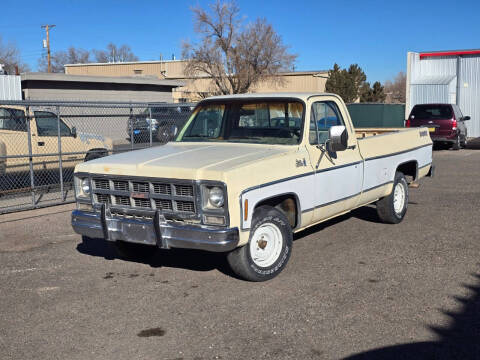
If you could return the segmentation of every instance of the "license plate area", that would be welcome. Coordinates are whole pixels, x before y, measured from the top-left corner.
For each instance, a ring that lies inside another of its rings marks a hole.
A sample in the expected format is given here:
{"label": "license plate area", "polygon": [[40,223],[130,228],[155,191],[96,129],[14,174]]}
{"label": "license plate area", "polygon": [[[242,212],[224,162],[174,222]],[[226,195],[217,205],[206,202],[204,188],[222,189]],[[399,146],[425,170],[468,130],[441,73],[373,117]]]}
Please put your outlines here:
{"label": "license plate area", "polygon": [[138,222],[133,220],[128,221],[116,219],[107,219],[107,225],[109,234],[109,238],[113,241],[117,241],[118,240],[135,243],[151,245],[156,245],[157,241],[154,227],[153,226],[153,221],[151,224],[142,222]]}

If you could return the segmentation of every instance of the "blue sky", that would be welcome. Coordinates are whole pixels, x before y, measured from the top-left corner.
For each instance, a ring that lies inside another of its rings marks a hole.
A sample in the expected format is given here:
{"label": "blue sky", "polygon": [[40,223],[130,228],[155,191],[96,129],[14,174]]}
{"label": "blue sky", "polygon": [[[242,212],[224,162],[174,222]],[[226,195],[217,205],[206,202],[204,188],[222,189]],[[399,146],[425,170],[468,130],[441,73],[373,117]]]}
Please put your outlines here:
{"label": "blue sky", "polygon": [[[480,48],[480,1],[466,1],[345,1],[239,0],[237,2],[246,21],[253,21],[258,17],[265,17],[282,37],[293,53],[298,54],[295,70],[318,70],[329,69],[336,61],[342,68],[356,62],[363,68],[369,81],[384,81],[392,78],[400,71],[406,69],[406,51],[419,51]],[[35,70],[42,51],[42,40],[45,35],[40,26],[47,23],[56,25],[51,34],[52,51],[63,50],[71,46],[87,49],[104,49],[107,43],[129,44],[140,60],[157,60],[160,55],[169,58],[174,54],[180,58],[182,39],[196,40],[190,7],[197,5],[206,6],[210,1],[177,0],[173,1],[77,0],[49,1],[29,0],[19,1],[3,0],[1,8],[0,34],[5,42],[14,42],[21,51],[23,60]]]}

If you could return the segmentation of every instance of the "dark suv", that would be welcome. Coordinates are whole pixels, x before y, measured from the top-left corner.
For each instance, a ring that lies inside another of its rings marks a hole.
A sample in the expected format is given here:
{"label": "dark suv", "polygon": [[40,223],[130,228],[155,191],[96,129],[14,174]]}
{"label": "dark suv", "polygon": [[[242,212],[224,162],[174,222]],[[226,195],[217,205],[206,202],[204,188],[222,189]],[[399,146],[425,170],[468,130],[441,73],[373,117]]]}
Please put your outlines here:
{"label": "dark suv", "polygon": [[164,143],[170,141],[172,138],[170,129],[174,124],[179,131],[187,121],[193,109],[193,105],[156,105],[150,109],[146,109],[140,114],[131,116],[127,125],[127,133],[130,140],[136,143],[144,143],[150,141],[150,128],[151,126],[152,137],[152,141]]}
{"label": "dark suv", "polygon": [[453,149],[457,150],[461,147],[466,147],[467,143],[467,129],[465,125],[465,121],[470,120],[470,116],[464,116],[458,106],[454,104],[419,104],[414,106],[405,124],[406,127],[428,127],[431,138],[435,143],[446,143],[451,145]]}

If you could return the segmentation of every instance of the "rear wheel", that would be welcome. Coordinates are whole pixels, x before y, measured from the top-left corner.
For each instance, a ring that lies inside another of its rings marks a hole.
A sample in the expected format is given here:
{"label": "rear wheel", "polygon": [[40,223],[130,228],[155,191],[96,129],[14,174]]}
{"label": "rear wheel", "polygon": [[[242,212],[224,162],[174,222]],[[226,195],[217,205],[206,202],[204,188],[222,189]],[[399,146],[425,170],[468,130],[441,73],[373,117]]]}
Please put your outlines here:
{"label": "rear wheel", "polygon": [[466,136],[465,134],[464,139],[461,145],[462,148],[467,148],[468,143],[467,134]]}
{"label": "rear wheel", "polygon": [[247,245],[234,250],[227,255],[227,259],[233,271],[242,278],[251,281],[265,281],[273,278],[279,274],[285,267],[290,257],[291,253],[293,238],[292,231],[288,220],[282,212],[270,206],[262,206],[255,210],[249,242]]}
{"label": "rear wheel", "polygon": [[386,223],[395,224],[400,223],[403,219],[406,213],[407,209],[409,195],[408,190],[408,185],[404,174],[400,172],[396,172],[393,187],[391,194],[381,199],[377,203],[377,213],[381,220]]}
{"label": "rear wheel", "polygon": [[455,150],[459,150],[461,147],[460,135],[458,135],[455,140],[455,141],[452,146],[452,149]]}

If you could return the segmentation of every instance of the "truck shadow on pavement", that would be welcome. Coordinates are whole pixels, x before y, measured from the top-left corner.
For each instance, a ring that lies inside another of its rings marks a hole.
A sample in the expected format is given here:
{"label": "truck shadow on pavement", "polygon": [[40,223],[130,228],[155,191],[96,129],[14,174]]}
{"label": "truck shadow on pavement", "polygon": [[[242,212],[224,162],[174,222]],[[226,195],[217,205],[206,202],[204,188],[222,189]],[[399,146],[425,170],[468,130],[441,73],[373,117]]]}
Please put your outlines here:
{"label": "truck shadow on pavement", "polygon": [[472,295],[467,298],[452,296],[456,301],[462,305],[462,309],[458,312],[452,312],[444,310],[439,310],[444,314],[450,317],[450,326],[443,328],[428,326],[440,339],[436,341],[418,342],[390,346],[372,350],[350,356],[344,360],[401,360],[405,359],[432,360],[448,360],[452,359],[471,360],[476,360],[480,359],[480,273],[473,273],[472,276],[476,280],[476,285],[463,284],[463,286],[471,291]]}
{"label": "truck shadow on pavement", "polygon": [[142,259],[138,258],[132,259],[124,259],[119,257],[112,245],[102,239],[94,239],[83,237],[82,242],[77,245],[77,251],[83,254],[97,257],[101,257],[107,260],[122,259],[122,261],[127,261],[146,264],[154,268],[166,267],[179,268],[197,271],[206,271],[217,270],[229,276],[236,277],[230,269],[226,259],[225,254],[208,252],[199,250],[175,249],[164,250],[156,248],[152,246],[152,251],[156,251],[154,255],[147,259]]}
{"label": "truck shadow on pavement", "polygon": [[[375,223],[383,224],[377,214],[376,207],[373,205],[368,205],[353,210],[350,212],[313,226],[294,234],[294,241],[322,230],[333,225],[340,223],[349,219],[354,218]],[[408,203],[415,205],[415,203],[410,202]]]}

